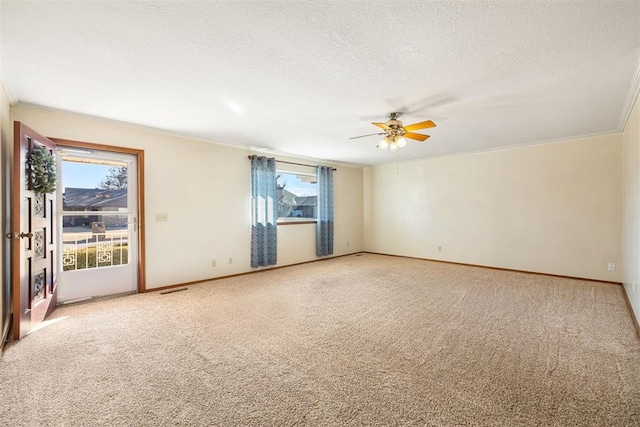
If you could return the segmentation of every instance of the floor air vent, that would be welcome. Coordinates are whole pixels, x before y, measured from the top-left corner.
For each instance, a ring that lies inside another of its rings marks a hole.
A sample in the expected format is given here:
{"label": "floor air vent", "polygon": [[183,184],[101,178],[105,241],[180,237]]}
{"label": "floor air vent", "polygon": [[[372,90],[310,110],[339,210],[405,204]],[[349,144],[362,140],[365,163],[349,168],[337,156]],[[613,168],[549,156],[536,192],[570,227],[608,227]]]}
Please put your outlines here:
{"label": "floor air vent", "polygon": [[176,289],[159,292],[161,295],[173,293],[177,292],[184,291],[188,290],[188,288],[179,288],[181,289]]}

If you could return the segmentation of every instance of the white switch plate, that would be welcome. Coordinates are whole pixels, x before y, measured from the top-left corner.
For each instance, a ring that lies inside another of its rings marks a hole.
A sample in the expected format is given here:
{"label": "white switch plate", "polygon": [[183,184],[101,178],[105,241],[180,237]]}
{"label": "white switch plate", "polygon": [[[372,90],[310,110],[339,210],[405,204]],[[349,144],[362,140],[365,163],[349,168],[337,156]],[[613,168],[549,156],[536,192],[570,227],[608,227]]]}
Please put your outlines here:
{"label": "white switch plate", "polygon": [[158,222],[167,222],[168,220],[168,214],[155,214],[155,221]]}

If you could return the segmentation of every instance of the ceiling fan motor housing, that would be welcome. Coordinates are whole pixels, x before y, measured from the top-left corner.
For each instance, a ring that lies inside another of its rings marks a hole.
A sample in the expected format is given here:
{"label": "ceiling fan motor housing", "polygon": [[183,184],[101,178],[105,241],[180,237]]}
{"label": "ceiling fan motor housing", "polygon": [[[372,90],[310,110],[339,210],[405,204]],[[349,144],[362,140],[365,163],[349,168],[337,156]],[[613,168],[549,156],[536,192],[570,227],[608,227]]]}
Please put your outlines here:
{"label": "ceiling fan motor housing", "polygon": [[399,137],[403,136],[406,132],[406,131],[403,126],[401,121],[395,119],[391,119],[385,123],[388,127],[387,132],[389,136]]}
{"label": "ceiling fan motor housing", "polygon": [[397,120],[401,113],[397,112],[391,112],[386,115],[388,121],[384,123],[388,127],[387,132],[388,136],[396,140],[401,137],[406,133],[406,130],[404,129],[402,121]]}

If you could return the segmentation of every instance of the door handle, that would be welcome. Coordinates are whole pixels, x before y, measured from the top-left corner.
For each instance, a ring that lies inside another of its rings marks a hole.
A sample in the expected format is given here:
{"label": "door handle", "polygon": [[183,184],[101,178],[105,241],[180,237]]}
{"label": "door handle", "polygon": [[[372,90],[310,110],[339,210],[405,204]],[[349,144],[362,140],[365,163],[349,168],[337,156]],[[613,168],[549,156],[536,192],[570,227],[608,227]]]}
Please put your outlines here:
{"label": "door handle", "polygon": [[128,222],[127,225],[133,225],[133,231],[136,232],[137,232],[138,228],[137,217],[134,217],[132,221],[133,222]]}
{"label": "door handle", "polygon": [[17,239],[28,237],[26,238],[31,238],[33,237],[33,233],[29,232],[30,233],[25,233],[23,232],[19,233],[15,232],[17,233],[8,233],[4,236],[8,239],[12,239],[19,240]]}

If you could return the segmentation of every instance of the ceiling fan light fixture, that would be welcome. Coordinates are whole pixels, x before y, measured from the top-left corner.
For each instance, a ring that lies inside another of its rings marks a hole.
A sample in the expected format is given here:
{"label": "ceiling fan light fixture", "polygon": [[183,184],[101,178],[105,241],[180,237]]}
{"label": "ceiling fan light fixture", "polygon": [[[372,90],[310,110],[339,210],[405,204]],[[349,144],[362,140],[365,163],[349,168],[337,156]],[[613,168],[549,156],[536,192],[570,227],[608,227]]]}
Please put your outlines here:
{"label": "ceiling fan light fixture", "polygon": [[406,139],[405,139],[401,137],[397,140],[396,144],[398,148],[403,148],[407,143]]}
{"label": "ceiling fan light fixture", "polygon": [[384,139],[380,141],[376,147],[382,150],[386,150],[389,145],[389,141],[388,143],[386,136]]}

